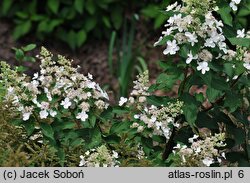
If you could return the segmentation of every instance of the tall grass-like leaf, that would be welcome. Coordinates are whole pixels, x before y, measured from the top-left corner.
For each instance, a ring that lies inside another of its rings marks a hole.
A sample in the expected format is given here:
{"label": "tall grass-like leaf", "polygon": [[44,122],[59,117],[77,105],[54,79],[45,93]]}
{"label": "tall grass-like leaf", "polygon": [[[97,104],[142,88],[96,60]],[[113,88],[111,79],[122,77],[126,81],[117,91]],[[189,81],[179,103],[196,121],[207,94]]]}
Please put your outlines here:
{"label": "tall grass-like leaf", "polygon": [[108,61],[109,67],[111,74],[113,74],[113,57],[112,59],[114,47],[116,37],[116,33],[114,30],[111,35],[111,37],[109,45],[108,57]]}
{"label": "tall grass-like leaf", "polygon": [[144,71],[148,70],[146,62],[142,57],[137,57],[137,59],[139,62],[142,69],[142,71]]}
{"label": "tall grass-like leaf", "polygon": [[119,79],[120,87],[120,92],[121,96],[126,96],[131,75],[133,63],[132,56],[132,46],[134,38],[135,30],[135,20],[133,20],[130,29],[128,36],[127,33],[127,23],[125,20],[124,32],[122,48],[123,51],[121,52],[123,53],[122,58],[120,64],[120,75]]}

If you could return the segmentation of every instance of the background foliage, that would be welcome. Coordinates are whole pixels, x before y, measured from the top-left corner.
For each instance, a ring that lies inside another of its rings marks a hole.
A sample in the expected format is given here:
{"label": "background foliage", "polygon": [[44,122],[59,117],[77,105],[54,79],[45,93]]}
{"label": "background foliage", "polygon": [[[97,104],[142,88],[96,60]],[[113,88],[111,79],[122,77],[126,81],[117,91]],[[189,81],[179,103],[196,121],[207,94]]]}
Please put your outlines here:
{"label": "background foliage", "polygon": [[18,39],[30,33],[35,32],[37,38],[43,40],[48,37],[52,38],[55,37],[60,40],[66,42],[73,50],[83,45],[88,38],[93,36],[97,38],[105,37],[109,37],[111,33],[111,30],[120,30],[126,18],[127,19],[131,19],[135,13],[136,14],[142,15],[147,18],[153,19],[155,28],[157,28],[165,21],[165,16],[160,13],[161,8],[169,4],[170,0],[158,1],[153,0],[135,1],[131,0],[127,1],[119,0],[44,0],[46,1],[33,0],[29,1],[25,0],[4,0],[0,2],[0,17],[6,18],[14,23],[15,27],[13,33],[14,38]]}

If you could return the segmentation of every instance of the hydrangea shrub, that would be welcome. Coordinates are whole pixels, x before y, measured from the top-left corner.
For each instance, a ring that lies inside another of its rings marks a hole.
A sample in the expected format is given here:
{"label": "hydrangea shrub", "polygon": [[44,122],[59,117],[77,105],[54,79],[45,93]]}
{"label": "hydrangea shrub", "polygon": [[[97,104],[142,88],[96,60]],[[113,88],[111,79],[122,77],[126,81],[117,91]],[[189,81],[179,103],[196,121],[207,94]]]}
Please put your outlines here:
{"label": "hydrangea shrub", "polygon": [[[63,159],[64,155],[61,149],[62,144],[66,144],[77,145],[82,143],[82,139],[87,135],[81,133],[99,132],[96,126],[97,117],[102,111],[108,107],[108,103],[106,102],[108,99],[107,93],[102,90],[99,85],[92,80],[92,75],[85,76],[77,72],[77,69],[71,66],[71,61],[58,54],[57,58],[44,48],[42,48],[41,53],[38,57],[41,61],[40,72],[35,74],[31,77],[24,74],[19,74],[16,70],[12,70],[9,65],[3,62],[1,64],[1,76],[3,85],[6,88],[5,101],[11,101],[10,106],[17,114],[17,119],[12,122],[17,125],[21,125],[25,127],[29,135],[35,138],[39,137],[38,131],[42,132],[43,137],[47,139],[52,144],[57,148]],[[83,129],[92,129],[88,131],[80,131]]]}
{"label": "hydrangea shrub", "polygon": [[[249,101],[250,37],[248,32],[235,19],[235,12],[244,1],[236,0],[229,1],[221,0],[183,0],[182,4],[175,3],[167,7],[165,14],[168,18],[162,35],[155,45],[165,45],[163,53],[168,59],[159,63],[163,70],[153,85],[149,83],[149,71],[139,74],[134,82],[134,86],[129,96],[122,96],[115,106],[109,105],[109,97],[93,79],[91,73],[86,76],[81,74],[71,65],[71,61],[60,55],[56,57],[43,47],[38,58],[41,62],[40,72],[36,73],[31,77],[12,69],[9,65],[3,62],[1,64],[1,104],[13,111],[16,115],[12,117],[11,123],[26,130],[28,138],[39,146],[46,144],[54,149],[53,158],[58,157],[57,161],[62,166],[83,166],[106,167],[129,166],[250,166],[250,144]],[[158,96],[156,91],[160,90],[163,92],[171,90],[176,84],[179,93],[173,97],[163,94]],[[69,155],[72,151],[68,149],[74,149],[74,157]],[[39,166],[39,162],[31,165]]]}

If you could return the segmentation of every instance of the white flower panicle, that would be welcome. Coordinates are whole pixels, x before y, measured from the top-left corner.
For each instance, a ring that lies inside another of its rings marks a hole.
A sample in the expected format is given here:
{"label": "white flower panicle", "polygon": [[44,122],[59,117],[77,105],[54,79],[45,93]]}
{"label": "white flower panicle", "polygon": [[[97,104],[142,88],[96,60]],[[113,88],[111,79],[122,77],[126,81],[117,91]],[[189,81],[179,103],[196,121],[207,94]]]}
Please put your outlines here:
{"label": "white flower panicle", "polygon": [[185,145],[182,145],[178,143],[174,148],[173,153],[178,156],[180,157],[181,161],[179,162],[179,166],[195,166],[202,167],[204,166],[209,167],[212,163],[217,163],[221,164],[222,160],[226,160],[225,153],[223,152],[218,149],[226,146],[225,142],[225,133],[215,134],[214,136],[208,136],[203,139],[201,138],[197,135],[195,135],[191,138],[189,138],[189,143],[191,143],[191,146],[189,147]]}
{"label": "white flower panicle", "polygon": [[152,131],[151,136],[155,135],[164,136],[168,140],[171,134],[172,130],[174,126],[178,127],[181,125],[175,122],[176,117],[183,113],[182,108],[184,102],[178,101],[174,103],[168,103],[164,106],[153,106],[155,105],[148,106],[147,102],[146,97],[150,95],[148,91],[149,87],[149,74],[147,70],[145,72],[137,76],[137,80],[134,81],[134,86],[129,98],[121,98],[119,103],[120,107],[126,103],[126,107],[134,108],[130,111],[134,111],[133,118],[134,123],[129,127],[136,129],[138,133],[143,133],[145,129],[151,129]]}
{"label": "white flower panicle", "polygon": [[243,67],[245,67],[247,71],[250,71],[250,50],[248,50],[245,48],[243,48],[239,46],[238,45],[236,51],[230,50],[228,50],[228,54],[224,55],[222,58],[229,61],[233,61],[237,60],[235,61],[243,62]]}
{"label": "white flower panicle", "polygon": [[147,69],[146,71],[145,71],[137,76],[137,80],[133,81],[134,84],[132,92],[131,91],[130,96],[135,96],[133,97],[140,96],[147,96],[149,95],[148,90],[150,85],[149,84],[149,73]]}
{"label": "white flower panicle", "polygon": [[180,125],[179,123],[175,122],[176,117],[184,112],[181,109],[183,105],[183,102],[178,101],[175,103],[169,103],[165,106],[153,106],[153,105],[149,107],[145,106],[145,108],[137,113],[134,117],[134,119],[138,121],[134,123],[133,123],[131,127],[132,128],[137,128],[137,132],[139,133],[143,132],[144,128],[152,129],[152,133],[151,136],[154,135],[164,136],[167,140],[169,139],[172,132],[172,130],[174,126],[178,128]]}
{"label": "white flower panicle", "polygon": [[[167,12],[171,12],[172,16],[168,19],[166,25],[165,23],[166,30],[162,32],[162,35],[158,41],[154,44],[155,46],[163,43],[163,40],[166,41],[166,48],[163,52],[164,55],[173,55],[177,54],[180,50],[184,50],[181,48],[186,45],[190,45],[187,49],[186,64],[192,64],[193,67],[194,65],[193,59],[197,64],[196,69],[204,74],[210,70],[210,62],[214,60],[218,60],[222,57],[228,54],[229,47],[226,43],[226,39],[223,33],[223,28],[224,26],[221,20],[217,20],[213,15],[212,11],[217,11],[218,9],[214,0],[205,0],[201,1],[197,0],[183,0],[183,5],[178,5],[176,1],[174,4],[168,6],[166,9]],[[245,38],[246,36],[245,30],[237,30],[237,38]],[[230,5],[234,10],[240,2],[242,0],[232,0]],[[248,63],[244,63],[244,67],[248,69]],[[191,48],[193,47],[199,47],[200,49]],[[212,56],[216,53],[216,56]]]}
{"label": "white flower panicle", "polygon": [[[72,113],[75,118],[82,121],[86,121],[88,118],[88,113],[90,110],[101,111],[108,107],[107,99],[108,101],[108,96],[106,92],[101,89],[99,85],[92,80],[92,75],[85,76],[77,72],[77,69],[71,66],[71,62],[59,54],[56,60],[51,53],[42,47],[40,56],[36,56],[41,60],[40,72],[33,75],[32,79],[25,75],[19,76],[13,71],[2,63],[1,67],[4,68],[4,73],[1,74],[2,79],[6,78],[6,84],[8,89],[5,98],[7,100],[12,100],[14,105],[18,108],[22,115],[22,119],[25,121],[29,120],[33,113],[38,113],[37,115],[41,120],[56,117],[59,113],[63,115],[65,110]],[[14,75],[16,79],[12,78]]]}
{"label": "white flower panicle", "polygon": [[91,149],[90,151],[85,152],[85,154],[80,156],[80,161],[79,166],[90,167],[119,167],[119,161],[117,160],[119,156],[117,152],[108,150],[106,146],[104,145],[101,146],[95,149]]}

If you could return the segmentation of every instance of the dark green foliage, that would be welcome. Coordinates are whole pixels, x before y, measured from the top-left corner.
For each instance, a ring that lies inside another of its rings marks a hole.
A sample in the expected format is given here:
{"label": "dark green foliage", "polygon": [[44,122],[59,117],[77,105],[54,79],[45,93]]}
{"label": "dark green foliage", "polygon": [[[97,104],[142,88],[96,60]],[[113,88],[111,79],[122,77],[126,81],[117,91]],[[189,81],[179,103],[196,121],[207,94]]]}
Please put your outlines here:
{"label": "dark green foliage", "polygon": [[[155,28],[158,28],[162,24],[166,17],[160,13],[160,9],[155,1],[150,1],[146,3],[142,1],[102,0],[47,0],[43,1],[33,0],[29,1],[23,0],[16,1],[10,0],[4,0],[0,2],[0,17],[5,17],[10,19],[8,20],[14,20],[15,27],[13,33],[14,38],[18,39],[30,33],[34,32],[38,38],[43,40],[48,37],[55,37],[60,40],[66,42],[73,50],[82,46],[91,34],[98,38],[110,35],[111,30],[119,30],[122,26],[126,15],[132,16],[142,10],[142,14],[147,17],[155,19]],[[171,0],[166,0],[160,4],[163,9]]]}

